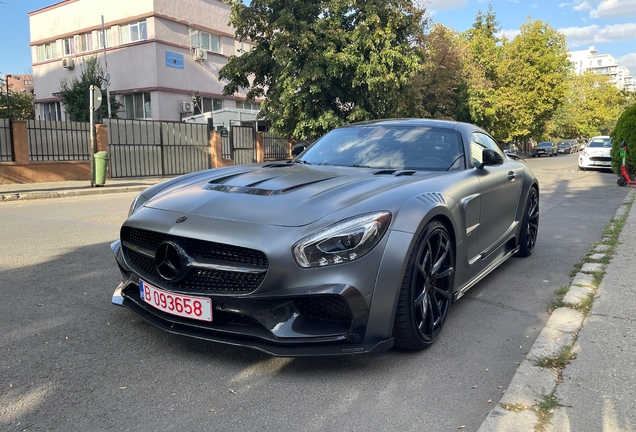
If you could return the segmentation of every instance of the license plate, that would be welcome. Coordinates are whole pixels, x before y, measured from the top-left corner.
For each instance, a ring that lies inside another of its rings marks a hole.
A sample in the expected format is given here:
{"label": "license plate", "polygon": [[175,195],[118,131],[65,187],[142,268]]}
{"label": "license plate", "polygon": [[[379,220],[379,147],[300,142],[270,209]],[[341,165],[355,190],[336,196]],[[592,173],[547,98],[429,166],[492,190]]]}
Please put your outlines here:
{"label": "license plate", "polygon": [[537,153],[545,153],[545,151],[543,150],[538,150]]}
{"label": "license plate", "polygon": [[166,313],[191,319],[212,322],[212,302],[209,298],[199,297],[187,296],[166,291],[156,287],[140,279],[139,282],[140,298],[147,303],[156,308]]}
{"label": "license plate", "polygon": [[595,161],[595,165],[607,166],[611,165],[611,162],[601,161]]}

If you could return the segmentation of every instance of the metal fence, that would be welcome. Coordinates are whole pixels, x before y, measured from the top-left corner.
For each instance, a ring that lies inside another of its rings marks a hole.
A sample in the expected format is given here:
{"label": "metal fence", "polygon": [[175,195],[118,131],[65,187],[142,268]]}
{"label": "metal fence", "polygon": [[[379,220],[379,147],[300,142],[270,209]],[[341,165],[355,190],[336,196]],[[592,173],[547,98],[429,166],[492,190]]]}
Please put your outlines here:
{"label": "metal fence", "polygon": [[291,146],[289,140],[272,134],[268,132],[264,132],[264,159],[287,159],[291,158]]}
{"label": "metal fence", "polygon": [[32,161],[86,161],[90,160],[90,124],[86,122],[77,122],[34,120],[28,120],[27,125],[30,159]]}
{"label": "metal fence", "polygon": [[5,118],[0,118],[0,162],[10,162],[14,161],[13,149],[12,147],[10,127],[10,123],[9,119]]}
{"label": "metal fence", "polygon": [[108,127],[110,156],[111,178],[127,177],[178,175],[210,168],[209,130],[205,124],[136,120],[127,120],[114,119],[103,121]]}
{"label": "metal fence", "polygon": [[228,132],[224,136],[222,133],[221,137],[222,159],[225,159],[229,160],[233,159],[232,155],[233,151],[233,148],[231,140],[231,139]]}

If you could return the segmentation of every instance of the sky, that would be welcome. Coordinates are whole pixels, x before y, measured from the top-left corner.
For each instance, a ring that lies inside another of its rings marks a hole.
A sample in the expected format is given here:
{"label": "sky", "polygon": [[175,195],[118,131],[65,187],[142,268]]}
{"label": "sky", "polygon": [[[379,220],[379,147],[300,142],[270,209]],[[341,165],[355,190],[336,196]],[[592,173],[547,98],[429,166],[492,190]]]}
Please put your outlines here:
{"label": "sky", "polygon": [[[464,31],[471,27],[479,10],[485,13],[491,4],[503,33],[510,38],[517,34],[521,25],[529,18],[533,20],[541,20],[565,35],[570,50],[586,50],[593,45],[599,54],[609,54],[636,75],[636,0],[454,0],[415,0],[420,4],[425,6],[434,22],[443,24],[458,31]],[[57,3],[57,0],[0,0],[0,72],[12,74],[28,73],[31,66],[31,58],[28,13],[35,10]]]}

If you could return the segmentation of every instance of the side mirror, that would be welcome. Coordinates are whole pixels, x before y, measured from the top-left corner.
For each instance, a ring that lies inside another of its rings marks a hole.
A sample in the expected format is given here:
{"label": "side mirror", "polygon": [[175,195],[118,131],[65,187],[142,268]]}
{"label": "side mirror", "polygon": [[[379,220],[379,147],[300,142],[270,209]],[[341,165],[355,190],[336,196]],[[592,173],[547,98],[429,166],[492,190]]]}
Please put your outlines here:
{"label": "side mirror", "polygon": [[490,166],[501,165],[505,162],[501,154],[492,149],[487,148],[482,150],[482,162],[480,168],[486,166]]}
{"label": "side mirror", "polygon": [[305,146],[304,144],[297,144],[293,146],[292,149],[291,154],[292,152],[292,157],[296,157],[297,156],[304,151],[306,147]]}

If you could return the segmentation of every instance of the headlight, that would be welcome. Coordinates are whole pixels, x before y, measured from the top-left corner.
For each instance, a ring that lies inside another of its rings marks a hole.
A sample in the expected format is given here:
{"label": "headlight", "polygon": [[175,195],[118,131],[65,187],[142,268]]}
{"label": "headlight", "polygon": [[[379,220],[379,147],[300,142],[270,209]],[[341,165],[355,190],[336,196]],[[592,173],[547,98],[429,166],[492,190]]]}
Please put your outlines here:
{"label": "headlight", "polygon": [[142,194],[144,193],[140,193],[133,201],[131,205],[129,210],[128,217],[132,215],[144,205],[148,200],[149,199]]}
{"label": "headlight", "polygon": [[586,157],[590,156],[589,155],[587,151],[583,151],[582,154],[582,156]]}
{"label": "headlight", "polygon": [[382,238],[388,227],[391,219],[391,213],[386,210],[374,213],[367,214],[344,220],[319,231],[297,242],[292,249],[294,257],[299,266],[306,268],[329,266],[353,261],[364,256],[372,250]]}

